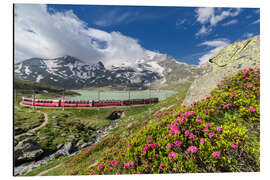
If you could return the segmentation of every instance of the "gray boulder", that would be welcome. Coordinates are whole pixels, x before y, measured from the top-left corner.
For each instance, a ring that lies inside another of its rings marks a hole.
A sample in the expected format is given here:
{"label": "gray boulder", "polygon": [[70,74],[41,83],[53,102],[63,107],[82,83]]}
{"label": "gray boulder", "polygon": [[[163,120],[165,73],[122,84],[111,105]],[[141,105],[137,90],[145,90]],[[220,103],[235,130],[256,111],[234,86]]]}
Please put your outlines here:
{"label": "gray boulder", "polygon": [[31,139],[26,139],[18,143],[15,147],[14,152],[15,160],[15,164],[18,164],[24,162],[36,160],[38,158],[42,155],[44,151],[41,148],[41,147],[38,143]]}
{"label": "gray boulder", "polygon": [[210,95],[210,93],[217,85],[220,81],[227,77],[230,77],[234,75],[240,70],[247,68],[253,68],[260,67],[260,36],[256,36],[250,39],[236,42],[222,49],[215,54],[210,58],[205,70],[202,75],[193,82],[188,91],[185,99],[182,104],[189,105],[194,102],[192,101],[197,101]]}

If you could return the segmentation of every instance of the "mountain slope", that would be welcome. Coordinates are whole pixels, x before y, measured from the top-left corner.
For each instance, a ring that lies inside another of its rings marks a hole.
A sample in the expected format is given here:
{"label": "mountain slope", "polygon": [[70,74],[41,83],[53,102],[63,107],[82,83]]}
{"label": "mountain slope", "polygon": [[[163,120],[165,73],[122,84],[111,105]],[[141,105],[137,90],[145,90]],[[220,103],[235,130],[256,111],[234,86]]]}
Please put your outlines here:
{"label": "mountain slope", "polygon": [[181,63],[172,58],[167,55],[159,54],[148,59],[139,60],[132,64],[123,62],[106,68],[102,62],[90,65],[80,60],[70,56],[66,56],[53,59],[32,58],[19,63],[15,64],[14,72],[16,77],[36,82],[40,82],[64,88],[73,89],[85,88],[90,87],[94,88],[103,87],[119,88],[144,89],[151,87],[159,88],[168,86],[172,81],[173,84],[191,82],[202,72],[202,68],[198,66],[193,66]]}
{"label": "mountain slope", "polygon": [[[260,83],[259,75],[260,69],[246,69],[238,72],[234,77],[227,79],[217,88],[213,92],[210,96],[201,101],[198,101],[189,106],[179,106],[160,119],[158,123],[149,121],[148,125],[133,135],[122,139],[104,155],[94,167],[90,167],[88,171],[82,174],[88,174],[92,175],[101,174],[143,174],[162,173],[229,172],[246,172],[259,171],[260,165],[259,155],[260,149],[259,143],[260,109],[260,95],[259,91]],[[249,98],[245,97],[248,90]]]}

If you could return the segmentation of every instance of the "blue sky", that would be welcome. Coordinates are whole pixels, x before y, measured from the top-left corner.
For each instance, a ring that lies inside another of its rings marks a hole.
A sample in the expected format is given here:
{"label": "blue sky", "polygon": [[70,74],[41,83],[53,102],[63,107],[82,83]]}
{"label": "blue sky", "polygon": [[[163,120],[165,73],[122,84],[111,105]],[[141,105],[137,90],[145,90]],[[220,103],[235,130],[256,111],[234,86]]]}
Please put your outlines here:
{"label": "blue sky", "polygon": [[103,61],[108,64],[112,64],[127,59],[134,61],[155,52],[169,55],[180,61],[197,65],[205,62],[214,52],[235,41],[249,38],[254,36],[260,34],[260,18],[259,9],[251,8],[207,8],[177,7],[135,6],[104,6],[82,5],[26,5],[15,5],[15,62],[34,56],[51,58],[67,54],[72,55],[93,63],[98,60]]}

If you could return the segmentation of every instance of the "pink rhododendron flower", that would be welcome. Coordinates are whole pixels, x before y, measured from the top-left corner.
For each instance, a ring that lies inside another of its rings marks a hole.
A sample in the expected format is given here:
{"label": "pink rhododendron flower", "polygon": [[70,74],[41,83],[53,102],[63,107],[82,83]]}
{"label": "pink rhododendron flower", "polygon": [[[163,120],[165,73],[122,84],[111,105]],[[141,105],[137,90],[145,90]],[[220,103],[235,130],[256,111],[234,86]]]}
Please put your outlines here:
{"label": "pink rhododendron flower", "polygon": [[168,149],[171,149],[173,146],[173,144],[171,143],[168,144]]}
{"label": "pink rhododendron flower", "polygon": [[174,125],[173,127],[172,125],[172,128],[170,132],[171,135],[178,133],[180,133],[179,127]]}
{"label": "pink rhododendron flower", "polygon": [[183,124],[185,122],[182,120],[181,119],[180,124]]}
{"label": "pink rhododendron flower", "polygon": [[201,144],[204,144],[205,142],[204,138],[203,140],[202,138],[200,141]]}
{"label": "pink rhododendron flower", "polygon": [[147,162],[145,164],[147,168],[149,165],[149,163]]}
{"label": "pink rhododendron flower", "polygon": [[227,106],[232,106],[232,104],[230,103],[228,103]]}
{"label": "pink rhododendron flower", "polygon": [[167,140],[168,136],[168,135],[166,135],[165,137]]}
{"label": "pink rhododendron flower", "polygon": [[238,144],[236,143],[232,143],[232,147],[235,148],[239,147],[238,146]]}
{"label": "pink rhododendron flower", "polygon": [[126,154],[128,152],[126,148],[124,151]]}
{"label": "pink rhododendron flower", "polygon": [[119,163],[119,161],[115,161],[114,164],[114,166],[117,166]]}
{"label": "pink rhododendron flower", "polygon": [[225,104],[223,106],[225,109],[227,105]]}
{"label": "pink rhododendron flower", "polygon": [[150,142],[152,142],[152,137],[147,137],[148,142],[152,143]]}
{"label": "pink rhododendron flower", "polygon": [[220,156],[219,152],[213,152],[212,155],[214,158],[218,159]]}
{"label": "pink rhododendron flower", "polygon": [[216,134],[211,132],[208,134],[210,138],[211,137],[212,137]]}
{"label": "pink rhododendron flower", "polygon": [[124,166],[125,170],[126,169],[130,167],[130,164],[129,163],[125,163]]}
{"label": "pink rhododendron flower", "polygon": [[222,127],[218,126],[216,129],[216,131],[221,131],[222,129]]}
{"label": "pink rhododendron flower", "polygon": [[204,128],[203,131],[205,132],[209,129],[206,128]]}
{"label": "pink rhododendron flower", "polygon": [[190,139],[194,139],[194,137],[195,137],[193,133],[190,133],[189,138]]}
{"label": "pink rhododendron flower", "polygon": [[208,128],[211,127],[211,124],[206,123],[206,127]]}
{"label": "pink rhododendron flower", "polygon": [[249,111],[254,112],[255,112],[255,108],[251,106],[249,109]]}
{"label": "pink rhododendron flower", "polygon": [[170,152],[169,154],[169,158],[175,158],[176,157],[176,153],[174,152]]}
{"label": "pink rhododendron flower", "polygon": [[147,143],[144,148],[144,151],[147,151],[149,147],[149,145]]}
{"label": "pink rhododendron flower", "polygon": [[134,167],[134,162],[132,161],[128,164],[133,167]]}
{"label": "pink rhododendron flower", "polygon": [[154,148],[158,146],[157,143],[152,144],[150,145],[152,149],[153,148]]}
{"label": "pink rhododendron flower", "polygon": [[231,92],[231,97],[234,97],[234,92]]}
{"label": "pink rhododendron flower", "polygon": [[114,168],[110,167],[109,166],[108,171],[110,171]]}
{"label": "pink rhododendron flower", "polygon": [[201,125],[202,121],[201,118],[200,120],[199,118],[198,123],[200,123]]}
{"label": "pink rhododendron flower", "polygon": [[136,172],[136,174],[142,174],[140,172]]}
{"label": "pink rhododendron flower", "polygon": [[114,156],[116,152],[113,152]]}
{"label": "pink rhododendron flower", "polygon": [[142,153],[141,152],[141,156],[144,156],[146,154]]}
{"label": "pink rhododendron flower", "polygon": [[112,159],[110,162],[111,165],[114,165],[114,161]]}
{"label": "pink rhododendron flower", "polygon": [[163,169],[162,164],[161,162],[159,168],[162,169]]}
{"label": "pink rhododendron flower", "polygon": [[183,133],[187,136],[189,135],[189,131],[187,130]]}
{"label": "pink rhododendron flower", "polygon": [[103,169],[104,168],[104,164],[103,163],[99,165],[99,169]]}
{"label": "pink rhododendron flower", "polygon": [[198,151],[198,148],[194,146],[192,146],[186,149],[188,150],[185,151],[195,153]]}
{"label": "pink rhododendron flower", "polygon": [[95,171],[94,170],[90,172],[90,175],[93,175]]}
{"label": "pink rhododendron flower", "polygon": [[176,140],[176,144],[178,148],[180,147],[182,143],[178,140]]}
{"label": "pink rhododendron flower", "polygon": [[131,145],[131,143],[128,143],[128,147],[132,146]]}
{"label": "pink rhododendron flower", "polygon": [[138,141],[137,140],[137,138],[134,138],[134,142]]}

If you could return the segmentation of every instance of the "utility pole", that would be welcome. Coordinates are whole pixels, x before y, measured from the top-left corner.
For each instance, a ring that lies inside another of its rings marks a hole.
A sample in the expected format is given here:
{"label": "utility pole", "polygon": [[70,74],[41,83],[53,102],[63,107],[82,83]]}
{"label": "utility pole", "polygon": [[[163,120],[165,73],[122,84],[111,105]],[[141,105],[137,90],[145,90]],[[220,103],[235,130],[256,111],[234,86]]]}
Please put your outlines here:
{"label": "utility pole", "polygon": [[33,109],[35,109],[35,90],[33,90],[33,94],[32,103]]}
{"label": "utility pole", "polygon": [[63,89],[63,93],[62,98],[63,106],[62,110],[64,111],[64,102],[65,104],[64,99],[64,93],[65,89]]}

